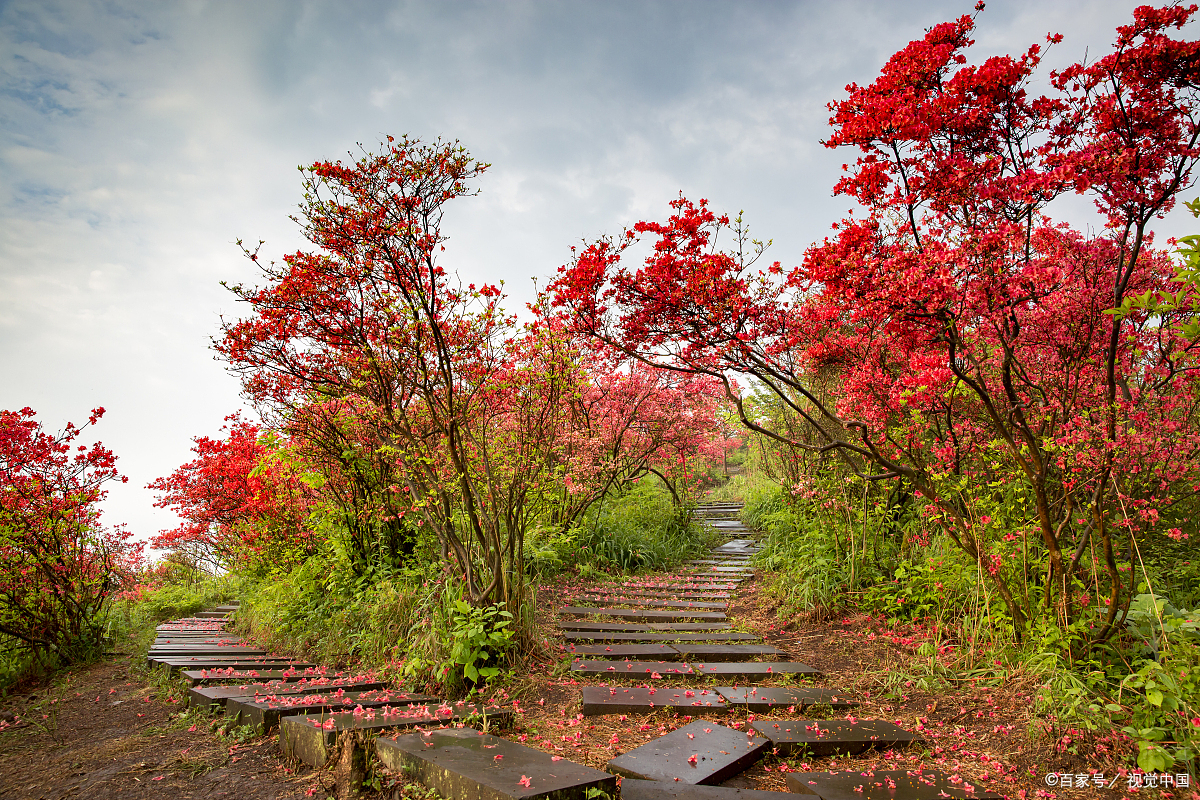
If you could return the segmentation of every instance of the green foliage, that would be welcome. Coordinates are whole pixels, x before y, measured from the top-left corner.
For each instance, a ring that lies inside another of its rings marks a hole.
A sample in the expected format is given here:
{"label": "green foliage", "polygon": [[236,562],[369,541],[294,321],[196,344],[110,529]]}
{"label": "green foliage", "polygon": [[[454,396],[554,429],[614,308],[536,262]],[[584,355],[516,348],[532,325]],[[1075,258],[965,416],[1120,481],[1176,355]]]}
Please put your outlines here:
{"label": "green foliage", "polygon": [[453,644],[450,656],[451,662],[461,668],[463,678],[472,685],[493,679],[500,673],[499,660],[512,646],[514,631],[508,628],[513,616],[500,605],[473,607],[461,599],[454,602],[452,613],[450,634]]}
{"label": "green foliage", "polygon": [[[713,489],[706,491],[700,499],[700,503],[738,502],[744,501],[749,483],[746,474],[736,474],[723,481]],[[739,450],[738,452],[742,460],[745,461],[745,451]]]}
{"label": "green foliage", "polygon": [[245,599],[239,613],[239,626],[272,649],[303,655],[321,663],[347,665],[394,679],[416,688],[454,695],[500,673],[521,630],[533,624],[528,617],[514,617],[501,606],[473,608],[462,596],[462,587],[445,568],[428,561],[420,566],[375,570],[365,575],[358,575],[353,565],[333,551],[314,555],[291,572],[259,585]]}
{"label": "green foliage", "polygon": [[[841,536],[836,524],[811,503],[791,497],[778,485],[762,484],[749,488],[741,517],[747,525],[766,532],[758,563],[775,576],[771,589],[782,600],[786,614],[809,613],[820,619],[829,615],[862,587],[874,583],[882,576],[881,559],[868,560],[863,556],[868,543],[859,540],[860,526],[858,522]],[[877,553],[881,546],[877,540],[874,544]],[[890,553],[892,548],[885,544],[882,548]],[[854,512],[849,509],[850,518],[853,522]]]}
{"label": "green foliage", "polygon": [[687,559],[701,556],[713,543],[715,535],[691,519],[688,509],[674,506],[668,494],[657,480],[641,480],[623,494],[606,498],[589,509],[577,535],[576,562],[603,569],[623,572],[654,571],[669,569]]}

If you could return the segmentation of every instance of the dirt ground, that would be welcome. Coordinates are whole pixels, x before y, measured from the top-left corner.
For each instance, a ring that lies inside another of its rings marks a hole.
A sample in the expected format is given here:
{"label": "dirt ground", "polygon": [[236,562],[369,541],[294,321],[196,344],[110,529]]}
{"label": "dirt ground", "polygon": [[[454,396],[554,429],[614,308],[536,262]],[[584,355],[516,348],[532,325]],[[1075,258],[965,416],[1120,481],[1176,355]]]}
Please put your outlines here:
{"label": "dirt ground", "polygon": [[54,682],[27,694],[0,701],[0,707],[16,715],[19,722],[0,733],[0,798],[42,799],[75,798],[246,798],[250,800],[278,800],[304,796],[308,786],[283,759],[276,740],[264,738],[241,742],[216,736],[209,726],[181,718],[178,696],[173,702],[157,699],[158,692],[144,682],[145,673],[133,668],[133,658],[125,656],[59,675]]}
{"label": "dirt ground", "polygon": [[[737,629],[760,633],[767,642],[827,674],[819,684],[844,691],[863,703],[847,717],[887,719],[926,735],[927,744],[850,758],[816,759],[768,757],[725,785],[785,791],[785,771],[932,767],[976,787],[1019,799],[1200,797],[1196,790],[1129,790],[1117,742],[1097,742],[1070,730],[1047,733],[1031,711],[1036,682],[1022,678],[993,686],[971,680],[936,695],[921,690],[905,676],[916,673],[918,632],[890,627],[861,613],[826,622],[782,621],[758,580],[740,587],[729,614]],[[219,734],[211,723],[181,714],[178,699],[151,686],[129,656],[65,674],[32,693],[0,700],[0,709],[16,714],[17,722],[0,731],[0,798],[44,799],[71,798],[243,798],[255,800],[330,796],[336,783],[332,769],[315,770],[284,761],[276,737],[239,739]],[[563,581],[542,587],[538,614],[547,648],[522,667],[523,676],[493,700],[517,708],[513,727],[496,733],[600,769],[609,759],[693,720],[664,710],[648,716],[582,718],[579,687],[605,681],[573,679],[567,670],[570,658],[554,637],[553,610],[574,596],[581,584]],[[1048,786],[1047,773],[1101,774],[1113,788]],[[767,715],[715,711],[705,717],[741,728],[755,719],[798,718],[782,709]],[[381,775],[381,790],[367,796],[418,798],[426,793],[402,783],[388,790],[389,776]],[[757,685],[787,685],[786,679]]]}

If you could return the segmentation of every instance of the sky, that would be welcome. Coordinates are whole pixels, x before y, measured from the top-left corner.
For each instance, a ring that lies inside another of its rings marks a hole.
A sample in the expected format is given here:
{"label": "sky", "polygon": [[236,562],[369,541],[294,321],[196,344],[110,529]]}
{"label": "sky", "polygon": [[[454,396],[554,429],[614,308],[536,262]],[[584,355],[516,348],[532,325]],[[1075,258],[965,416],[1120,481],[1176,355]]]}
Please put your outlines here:
{"label": "sky", "polygon": [[[125,524],[140,539],[178,523],[169,510],[156,509],[146,484],[189,460],[193,436],[218,436],[225,416],[244,407],[237,382],[214,358],[210,345],[222,321],[243,314],[221,282],[254,282],[255,273],[233,242],[266,240],[262,253],[274,258],[304,245],[289,217],[301,198],[299,165],[375,147],[387,134],[459,140],[475,157],[490,163],[477,197],[454,201],[442,226],[450,238],[441,264],[469,281],[504,282],[514,311],[569,258],[570,246],[647,218],[662,218],[679,191],[731,214],[743,209],[754,236],[772,240],[771,259],[793,265],[851,206],[830,191],[849,152],[826,150],[828,102],[843,97],[847,83],[869,84],[890,55],[932,25],[971,12],[975,2],[593,1],[273,2],[0,0],[0,409],[31,407],[52,431],[102,405],[108,412],[90,435],[114,450],[128,483],[111,490],[104,522]],[[990,2],[979,18],[973,59],[1021,51],[1053,31],[1066,37],[1047,57],[1048,68],[1108,52],[1115,26],[1127,22],[1135,2]],[[1192,233],[1200,224],[1178,210],[1157,226],[1160,237]],[[1070,198],[1057,213],[1081,227],[1096,223],[1087,202]]]}

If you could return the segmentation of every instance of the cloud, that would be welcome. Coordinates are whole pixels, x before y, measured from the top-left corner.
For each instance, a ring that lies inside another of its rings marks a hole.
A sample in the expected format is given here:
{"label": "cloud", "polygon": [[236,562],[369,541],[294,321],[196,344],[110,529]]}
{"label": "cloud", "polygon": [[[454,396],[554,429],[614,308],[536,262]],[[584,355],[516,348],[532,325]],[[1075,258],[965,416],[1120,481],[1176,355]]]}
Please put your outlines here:
{"label": "cloud", "polygon": [[[346,156],[360,142],[370,148],[387,133],[458,139],[493,168],[481,181],[482,194],[449,210],[447,263],[472,281],[504,279],[517,308],[530,298],[530,277],[550,275],[568,257],[570,245],[662,212],[680,190],[733,212],[743,207],[757,236],[774,239],[773,257],[793,264],[850,204],[829,194],[845,155],[823,149],[828,103],[851,81],[869,82],[889,55],[936,22],[969,12],[971,3],[667,2],[85,2],[27,0],[0,5],[0,380],[0,407],[34,406],[51,428],[82,419],[93,405],[111,409],[95,433],[117,452],[131,483],[112,493],[109,516],[145,536],[174,523],[169,513],[152,510],[145,484],[188,459],[191,436],[216,434],[225,415],[239,406],[237,383],[213,360],[207,344],[221,317],[240,313],[219,282],[254,280],[232,241],[265,239],[273,257],[303,245],[288,217],[301,197],[296,164]],[[1068,36],[1057,52],[1068,60],[1103,49],[1131,8],[1126,3],[991,3],[980,19],[980,53],[1018,51],[1053,29]]]}

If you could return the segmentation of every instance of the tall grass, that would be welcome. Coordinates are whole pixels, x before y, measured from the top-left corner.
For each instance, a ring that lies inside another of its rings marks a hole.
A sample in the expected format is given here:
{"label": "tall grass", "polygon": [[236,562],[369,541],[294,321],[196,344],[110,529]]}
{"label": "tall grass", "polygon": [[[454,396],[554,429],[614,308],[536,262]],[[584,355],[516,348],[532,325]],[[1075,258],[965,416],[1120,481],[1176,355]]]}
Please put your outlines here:
{"label": "tall grass", "polygon": [[623,495],[606,498],[588,511],[576,540],[579,561],[602,569],[622,572],[657,571],[669,569],[688,559],[700,556],[711,547],[718,535],[692,519],[687,508],[674,507],[667,492],[656,481],[642,480]]}

